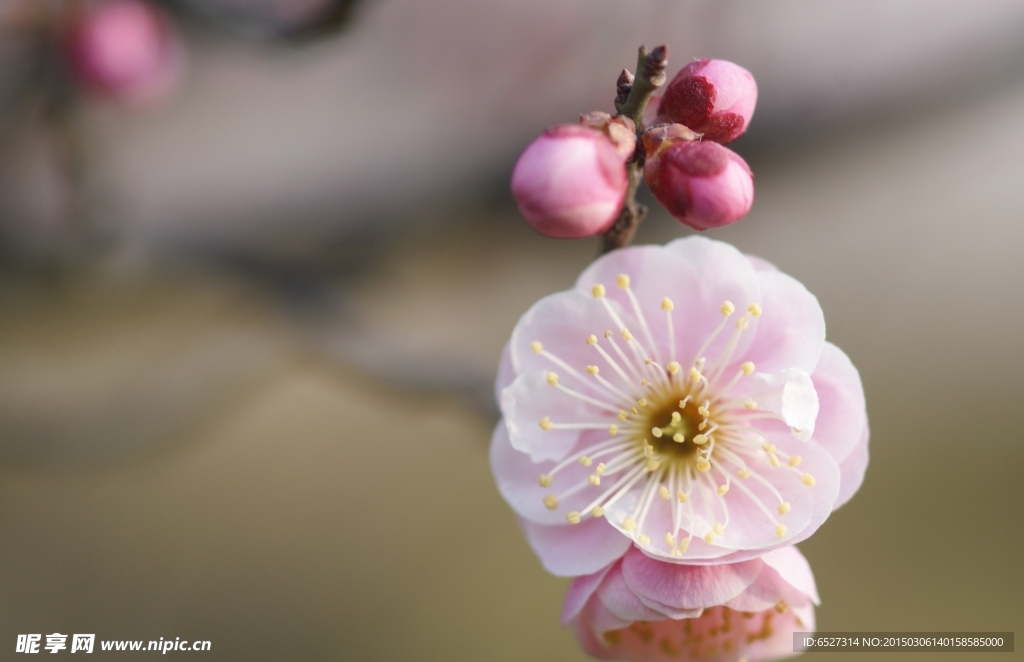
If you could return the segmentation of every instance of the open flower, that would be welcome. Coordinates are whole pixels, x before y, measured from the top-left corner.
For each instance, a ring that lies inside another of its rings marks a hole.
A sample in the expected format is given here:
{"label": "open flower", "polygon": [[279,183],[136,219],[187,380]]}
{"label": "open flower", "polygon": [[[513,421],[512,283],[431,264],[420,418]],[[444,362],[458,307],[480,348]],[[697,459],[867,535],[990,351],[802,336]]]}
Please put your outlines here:
{"label": "open flower", "polygon": [[523,529],[545,567],[554,574],[573,576],[592,573],[620,558],[632,545],[653,558],[690,565],[739,562],[807,538],[859,487],[867,462],[867,425],[862,388],[856,369],[839,349],[825,341],[824,319],[816,299],[800,283],[759,259],[746,257],[730,245],[695,236],[664,245],[626,248],[601,257],[581,275],[574,289],[543,298],[519,320],[505,353],[497,383],[504,420],[494,430],[490,458],[500,492],[519,515]]}
{"label": "open flower", "polygon": [[699,660],[704,662],[775,659],[792,654],[792,632],[814,630],[814,606],[818,601],[814,580],[807,562],[795,547],[783,547],[750,561],[711,566],[686,566],[655,561],[633,549],[619,561],[591,575],[575,579],[569,589],[563,610],[563,624],[571,625],[584,650],[601,659],[627,659],[636,662]]}

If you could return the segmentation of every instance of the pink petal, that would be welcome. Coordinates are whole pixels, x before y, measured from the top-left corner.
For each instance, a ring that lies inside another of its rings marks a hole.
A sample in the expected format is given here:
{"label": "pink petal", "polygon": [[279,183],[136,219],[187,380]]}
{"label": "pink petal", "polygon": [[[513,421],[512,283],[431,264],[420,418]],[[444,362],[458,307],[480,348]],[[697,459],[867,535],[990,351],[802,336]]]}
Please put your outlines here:
{"label": "pink petal", "polygon": [[750,347],[743,355],[743,360],[753,361],[758,372],[772,373],[788,368],[796,368],[811,374],[818,362],[825,339],[825,324],[823,314],[817,299],[798,281],[783,273],[760,271],[758,275],[762,299],[762,314],[752,326],[754,334]]}
{"label": "pink petal", "polygon": [[607,566],[594,573],[574,578],[570,585],[563,605],[562,616],[562,625],[566,625],[580,613],[586,603],[597,589],[601,582],[613,566]]}
{"label": "pink petal", "polygon": [[761,557],[762,561],[778,573],[781,578],[791,586],[812,600],[816,605],[821,603],[819,598],[814,577],[809,564],[806,559],[795,546],[787,546],[768,552]]}
{"label": "pink petal", "polygon": [[586,518],[579,525],[545,526],[521,519],[520,524],[531,546],[548,572],[557,576],[579,576],[593,573],[610,564],[622,556],[632,543],[600,518]]}
{"label": "pink petal", "polygon": [[777,266],[770,262],[760,257],[748,254],[744,256],[749,260],[755,271],[762,272],[778,272],[779,270]]}
{"label": "pink petal", "polygon": [[[558,509],[550,510],[544,504],[544,497],[549,494],[555,494],[580,481],[584,481],[590,470],[575,463],[558,473],[551,487],[541,487],[538,482],[540,474],[550,472],[555,463],[549,461],[534,463],[528,455],[517,450],[512,447],[505,424],[500,420],[492,436],[490,451],[490,463],[500,493],[519,516],[539,524],[570,526],[566,520],[566,512],[582,509],[592,497],[584,492],[578,492],[560,503]],[[588,439],[584,434],[583,443]]]}
{"label": "pink petal", "polygon": [[866,445],[867,439],[865,432],[867,425],[863,387],[858,372],[844,352],[831,343],[826,343],[818,363],[811,375],[820,401],[820,410],[813,438],[840,462],[860,444]]}
{"label": "pink petal", "polygon": [[500,402],[512,447],[529,455],[534,462],[549,460],[559,460],[565,457],[577,442],[581,434],[580,430],[542,429],[538,423],[544,418],[560,423],[574,423],[598,419],[597,415],[582,401],[550,385],[546,380],[545,372],[534,372],[519,375],[514,382],[502,391]]}
{"label": "pink petal", "polygon": [[[531,343],[536,341],[542,343],[542,348],[581,373],[587,364],[597,365],[605,374],[613,372],[595,349],[585,342],[590,334],[601,335],[607,328],[618,332],[604,303],[587,293],[570,290],[547,296],[536,303],[521,318],[514,329],[511,340],[511,359],[517,374],[552,371],[574,388],[590,390],[594,380],[576,381],[570,373],[546,357],[535,352]],[[631,316],[613,301],[608,301],[614,312],[624,323],[637,328]]]}
{"label": "pink petal", "polygon": [[741,593],[755,581],[761,569],[761,562],[755,560],[733,564],[697,566],[664,563],[651,559],[636,549],[630,549],[624,557],[622,564],[622,574],[628,587],[649,606],[661,605],[671,610],[695,610],[723,604]]}

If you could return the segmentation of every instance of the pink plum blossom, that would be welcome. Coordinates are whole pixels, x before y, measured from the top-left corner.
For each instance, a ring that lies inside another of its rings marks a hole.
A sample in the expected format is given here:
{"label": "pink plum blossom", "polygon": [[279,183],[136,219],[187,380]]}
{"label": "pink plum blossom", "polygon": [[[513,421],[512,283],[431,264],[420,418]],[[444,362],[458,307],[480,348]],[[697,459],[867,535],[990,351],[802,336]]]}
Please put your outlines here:
{"label": "pink plum blossom", "polygon": [[856,369],[839,349],[825,340],[824,317],[815,297],[796,281],[762,260],[748,258],[730,245],[694,236],[659,246],[637,246],[614,251],[597,260],[579,276],[575,288],[540,299],[519,321],[506,348],[496,384],[503,416],[492,437],[491,463],[500,492],[516,512],[529,541],[546,568],[556,575],[577,576],[596,572],[634,547],[653,558],[684,564],[716,564],[743,561],[808,538],[859,487],[867,462],[868,429],[862,387]]}
{"label": "pink plum blossom", "polygon": [[635,662],[664,662],[686,660],[721,662],[769,660],[793,654],[792,633],[814,631],[814,605],[819,603],[814,580],[807,562],[795,547],[783,547],[748,561],[710,566],[688,566],[655,561],[632,548],[623,558],[593,574],[574,579],[569,589],[563,609],[563,623],[570,625],[586,651],[597,658],[631,660]]}
{"label": "pink plum blossom", "polygon": [[[644,142],[649,154],[644,166],[644,177],[655,196],[672,216],[687,226],[700,231],[723,226],[737,221],[749,212],[753,201],[753,177],[750,168],[738,154],[716,143],[691,140],[657,139],[660,127],[645,134]],[[686,129],[680,125],[668,125],[667,129],[675,128]]]}
{"label": "pink plum blossom", "polygon": [[68,36],[67,49],[69,65],[84,85],[98,93],[129,104],[146,104],[164,100],[176,90],[183,72],[184,49],[173,23],[160,9],[140,0],[113,0],[96,5],[87,11]]}
{"label": "pink plum blossom", "polygon": [[527,147],[517,162],[512,175],[511,189],[521,211],[533,228],[542,234],[557,238],[580,238],[603,233],[614,223],[621,209],[628,184],[624,157],[618,144],[602,131],[587,126],[573,125],[560,125],[548,129]]}
{"label": "pink plum blossom", "polygon": [[745,131],[754,111],[757,98],[756,82],[749,71],[731,62],[704,58],[695,60],[683,68],[667,86],[659,104],[657,112],[661,121],[679,123],[704,135],[704,139],[724,144],[736,139]]}

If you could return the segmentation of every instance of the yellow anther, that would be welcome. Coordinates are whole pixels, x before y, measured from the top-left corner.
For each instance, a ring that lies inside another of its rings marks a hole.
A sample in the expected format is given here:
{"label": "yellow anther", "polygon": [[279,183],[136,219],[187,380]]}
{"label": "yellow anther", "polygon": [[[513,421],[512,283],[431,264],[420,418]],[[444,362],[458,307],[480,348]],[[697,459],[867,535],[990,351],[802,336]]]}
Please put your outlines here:
{"label": "yellow anther", "polygon": [[537,354],[541,354],[543,351],[543,344],[538,341],[531,341],[530,346],[532,351]]}
{"label": "yellow anther", "polygon": [[604,514],[604,509],[600,506],[595,506],[591,511],[591,515],[596,518],[601,518]]}
{"label": "yellow anther", "polygon": [[546,487],[550,486],[553,480],[553,476],[545,474],[541,474],[538,478],[538,484],[542,487]]}
{"label": "yellow anther", "polygon": [[685,553],[687,551],[690,540],[689,537],[679,541],[678,549],[681,553]]}
{"label": "yellow anther", "polygon": [[714,532],[712,531],[708,531],[706,535],[704,537],[705,542],[709,544],[713,543],[716,537]]}
{"label": "yellow anther", "polygon": [[661,306],[662,309],[667,312],[674,310],[674,305],[671,299],[667,297],[662,299]]}
{"label": "yellow anther", "polygon": [[738,318],[735,324],[736,328],[744,331],[749,329],[749,320],[744,316],[739,318]]}
{"label": "yellow anther", "polygon": [[746,409],[752,410],[757,408],[757,402],[749,398],[745,400],[743,404]]}
{"label": "yellow anther", "polygon": [[605,463],[599,463],[595,469],[595,474],[599,476],[603,474],[605,472],[606,468],[606,467]]}
{"label": "yellow anther", "polygon": [[706,435],[702,434],[696,434],[692,440],[694,444],[698,445],[702,445],[708,443],[709,439]]}
{"label": "yellow anther", "polygon": [[558,505],[558,500],[556,496],[552,494],[548,494],[543,498],[543,502],[548,509],[553,510],[557,509]]}
{"label": "yellow anther", "polygon": [[777,510],[780,515],[784,515],[791,511],[791,504],[788,502],[784,502],[777,505]]}
{"label": "yellow anther", "polygon": [[608,339],[612,338],[613,334],[614,333],[610,330],[606,330],[603,335],[607,339]]}
{"label": "yellow anther", "polygon": [[721,313],[726,316],[732,315],[735,311],[735,306],[731,301],[725,300],[720,308]]}
{"label": "yellow anther", "polygon": [[637,540],[640,544],[644,545],[648,545],[650,542],[650,537],[644,534],[641,534],[637,536]]}
{"label": "yellow anther", "polygon": [[595,365],[588,365],[585,369],[588,375],[597,375],[599,372],[599,368]]}
{"label": "yellow anther", "polygon": [[656,428],[652,428],[651,432],[653,436],[657,438],[661,438],[663,436],[663,432],[660,428],[654,427]]}
{"label": "yellow anther", "polygon": [[708,417],[710,416],[710,412],[708,408],[702,405],[698,409],[698,414],[704,417]]}
{"label": "yellow anther", "polygon": [[680,424],[682,418],[680,413],[676,411],[671,413],[671,424],[676,426]]}
{"label": "yellow anther", "polygon": [[541,429],[546,431],[551,429],[554,426],[549,417],[545,416],[540,420],[538,424]]}
{"label": "yellow anther", "polygon": [[649,383],[647,379],[642,379],[640,383],[642,385],[640,386],[645,386],[645,387],[649,385]]}
{"label": "yellow anther", "polygon": [[748,470],[744,468],[745,469],[742,469],[737,472],[737,476],[742,479],[746,479],[750,477],[752,473]]}
{"label": "yellow anther", "polygon": [[605,296],[606,292],[604,285],[600,284],[597,284],[592,287],[592,293],[593,297],[597,298],[601,298]]}
{"label": "yellow anther", "polygon": [[637,400],[637,404],[642,407],[646,407],[648,405],[648,401],[643,398],[641,398]]}
{"label": "yellow anther", "polygon": [[576,511],[572,511],[566,514],[566,518],[569,523],[574,525],[580,523],[581,519],[580,517],[580,513]]}
{"label": "yellow anther", "polygon": [[676,493],[677,500],[681,503],[685,503],[689,500],[687,494],[681,490]]}
{"label": "yellow anther", "polygon": [[546,378],[547,383],[552,386],[558,386],[558,375],[553,372],[548,372]]}
{"label": "yellow anther", "polygon": [[720,496],[724,496],[729,490],[730,486],[727,484],[723,484],[718,487],[717,492]]}
{"label": "yellow anther", "polygon": [[672,438],[674,442],[678,443],[682,443],[686,440],[685,439],[684,435],[681,433],[675,433]]}
{"label": "yellow anther", "polygon": [[578,460],[579,464],[585,467],[589,467],[592,463],[592,459],[587,455],[583,455]]}
{"label": "yellow anther", "polygon": [[646,464],[647,471],[652,472],[656,471],[660,466],[660,461],[653,459],[649,459]]}
{"label": "yellow anther", "polygon": [[633,415],[638,415],[639,413],[636,407],[635,406],[631,408],[631,411]]}
{"label": "yellow anther", "polygon": [[774,453],[769,453],[769,461],[772,466],[776,468],[780,466],[780,462],[778,458]]}
{"label": "yellow anther", "polygon": [[789,466],[794,467],[798,466],[802,460],[802,456],[794,455],[789,459],[788,464]]}
{"label": "yellow anther", "polygon": [[702,377],[701,372],[694,367],[689,370],[689,376],[691,380],[695,383],[700,381]]}
{"label": "yellow anther", "polygon": [[615,424],[611,424],[608,428],[608,435],[613,436],[617,435],[618,431],[618,426]]}
{"label": "yellow anther", "polygon": [[664,539],[666,543],[669,547],[674,548],[676,544],[675,538],[671,532],[667,532]]}
{"label": "yellow anther", "polygon": [[716,523],[714,526],[713,530],[715,534],[720,536],[724,534],[724,525],[721,523]]}
{"label": "yellow anther", "polygon": [[782,614],[788,612],[788,606],[784,601],[780,600],[775,606],[776,612]]}
{"label": "yellow anther", "polygon": [[636,521],[631,517],[627,517],[622,524],[623,529],[627,531],[633,531],[636,527]]}
{"label": "yellow anther", "polygon": [[617,416],[620,421],[624,422],[628,419],[629,415],[627,412],[620,410],[619,414]]}
{"label": "yellow anther", "polygon": [[592,334],[587,337],[586,342],[587,344],[592,346],[597,344],[598,340],[596,336]]}
{"label": "yellow anther", "polygon": [[700,471],[705,473],[709,471],[711,467],[710,463],[707,459],[703,457],[699,457],[696,462],[696,468]]}
{"label": "yellow anther", "polygon": [[669,500],[671,495],[667,487],[663,485],[659,487],[658,493],[660,497],[665,500]]}
{"label": "yellow anther", "polygon": [[747,308],[748,312],[755,318],[761,316],[762,310],[760,306],[756,303],[752,303]]}
{"label": "yellow anther", "polygon": [[619,288],[625,289],[629,287],[630,283],[630,279],[628,275],[624,274],[620,274],[617,278],[616,283]]}
{"label": "yellow anther", "polygon": [[812,487],[817,483],[812,475],[808,473],[804,473],[801,479],[805,486]]}
{"label": "yellow anther", "polygon": [[748,361],[741,364],[740,369],[744,375],[750,375],[754,372],[755,368],[755,363]]}
{"label": "yellow anther", "polygon": [[621,335],[623,339],[627,341],[631,341],[633,338],[632,334],[630,333],[628,329],[624,328],[621,331]]}
{"label": "yellow anther", "polygon": [[782,524],[778,524],[775,529],[776,536],[779,538],[785,537],[787,530],[786,526]]}
{"label": "yellow anther", "polygon": [[706,420],[701,422],[698,426],[698,430],[702,431],[706,429],[708,426],[708,424]]}
{"label": "yellow anther", "polygon": [[681,553],[678,549],[674,548],[670,550],[670,554],[671,556],[676,558],[681,557]]}
{"label": "yellow anther", "polygon": [[681,367],[679,363],[675,361],[672,361],[667,364],[666,368],[669,373],[673,375],[677,374],[680,371]]}
{"label": "yellow anther", "polygon": [[775,453],[777,451],[777,447],[773,444],[768,444],[767,451],[771,453]]}
{"label": "yellow anther", "polygon": [[596,486],[600,485],[601,479],[597,474],[592,474],[588,476],[588,481],[590,485]]}
{"label": "yellow anther", "polygon": [[648,458],[652,458],[654,450],[653,447],[644,440],[643,447],[643,451],[644,455]]}

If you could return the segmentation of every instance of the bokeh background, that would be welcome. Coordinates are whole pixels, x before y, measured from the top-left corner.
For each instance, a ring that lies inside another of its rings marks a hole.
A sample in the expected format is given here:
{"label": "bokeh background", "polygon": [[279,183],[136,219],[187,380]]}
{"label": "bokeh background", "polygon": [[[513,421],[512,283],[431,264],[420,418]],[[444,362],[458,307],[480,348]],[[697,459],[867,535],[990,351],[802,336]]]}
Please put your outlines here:
{"label": "bokeh background", "polygon": [[[756,202],[747,220],[707,234],[767,258],[806,284],[824,307],[829,338],[849,353],[864,379],[871,425],[871,462],[862,491],[803,545],[820,588],[819,630],[1024,631],[1024,433],[1024,289],[1024,5],[1014,0],[867,0],[863,2],[606,0],[435,1],[185,0],[165,4],[182,35],[189,64],[178,93],[158,106],[132,109],[89,94],[65,98],[59,127],[45,112],[53,45],[8,23],[0,31],[0,652],[12,658],[17,633],[96,633],[98,639],[206,639],[216,660],[583,660],[557,619],[566,582],[543,572],[489,476],[487,446],[497,415],[491,387],[500,350],[519,315],[541,296],[567,287],[596,254],[598,241],[559,242],[534,235],[518,217],[506,186],[516,155],[540,129],[588,110],[610,110],[618,70],[634,65],[637,45],[669,44],[672,71],[698,55],[731,59],[753,71],[761,97],[749,133],[734,145],[756,172]],[[657,211],[643,225],[637,242],[665,242],[688,231]],[[918,653],[915,659],[969,660],[969,655]]]}

